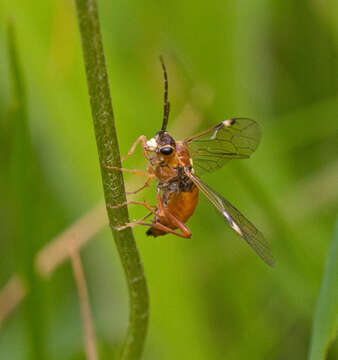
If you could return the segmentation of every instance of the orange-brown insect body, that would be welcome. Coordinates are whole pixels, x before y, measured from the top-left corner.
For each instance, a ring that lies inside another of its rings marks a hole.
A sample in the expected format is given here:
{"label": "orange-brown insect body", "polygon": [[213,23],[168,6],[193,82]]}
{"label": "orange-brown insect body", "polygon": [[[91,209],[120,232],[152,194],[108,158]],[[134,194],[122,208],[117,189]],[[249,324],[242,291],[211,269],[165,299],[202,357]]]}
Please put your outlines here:
{"label": "orange-brown insect body", "polygon": [[[191,231],[184,225],[194,212],[197,205],[199,190],[206,197],[232,229],[243,238],[268,265],[273,266],[274,260],[269,246],[265,240],[263,235],[252,223],[224,198],[201,180],[198,175],[204,172],[211,172],[220,168],[231,159],[246,159],[256,150],[260,140],[260,128],[254,120],[246,118],[237,118],[227,119],[212,127],[183,141],[175,141],[166,131],[168,121],[170,106],[168,99],[168,83],[167,74],[162,57],[160,58],[164,75],[164,112],[161,130],[154,137],[149,140],[142,134],[132,146],[128,153],[122,160],[133,154],[137,144],[141,143],[145,157],[149,163],[146,174],[137,170],[104,166],[109,169],[132,173],[147,177],[147,180],[142,187],[128,194],[135,194],[150,185],[151,180],[157,178],[156,208],[149,206],[147,202],[129,201],[110,207],[115,208],[131,204],[138,204],[143,206],[151,212],[137,220],[114,229],[119,230],[138,225],[149,226],[147,235],[158,236],[170,233],[185,238],[191,238]],[[154,215],[153,221],[149,223],[144,222],[150,215]]]}
{"label": "orange-brown insect body", "polygon": [[[165,132],[161,134],[161,131],[155,139],[159,145],[158,150],[151,158],[151,163],[155,168],[155,175],[158,181],[158,187],[162,193],[162,201],[168,211],[183,224],[191,217],[198,203],[198,189],[194,183],[187,177],[184,170],[192,168],[189,152],[186,145],[181,141],[176,142]],[[171,218],[162,213],[157,209],[154,221],[168,227],[173,230],[177,229],[177,226]],[[166,232],[156,228],[152,227],[146,232],[149,235],[157,236],[166,234]],[[174,150],[169,154],[162,154],[160,149],[169,146]]]}

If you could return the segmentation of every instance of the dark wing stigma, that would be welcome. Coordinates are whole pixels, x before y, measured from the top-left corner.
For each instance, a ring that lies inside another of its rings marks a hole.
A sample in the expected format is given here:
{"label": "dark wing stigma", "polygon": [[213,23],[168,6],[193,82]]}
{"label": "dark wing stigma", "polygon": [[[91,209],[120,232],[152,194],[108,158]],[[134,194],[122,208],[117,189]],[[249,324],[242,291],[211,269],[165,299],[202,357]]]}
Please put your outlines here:
{"label": "dark wing stigma", "polygon": [[232,159],[241,159],[248,158],[256,149],[260,141],[261,135],[259,126],[254,120],[245,118],[235,118],[226,120],[215,126],[205,131],[185,140],[192,158],[195,171],[199,174],[214,171],[221,167],[227,162]]}

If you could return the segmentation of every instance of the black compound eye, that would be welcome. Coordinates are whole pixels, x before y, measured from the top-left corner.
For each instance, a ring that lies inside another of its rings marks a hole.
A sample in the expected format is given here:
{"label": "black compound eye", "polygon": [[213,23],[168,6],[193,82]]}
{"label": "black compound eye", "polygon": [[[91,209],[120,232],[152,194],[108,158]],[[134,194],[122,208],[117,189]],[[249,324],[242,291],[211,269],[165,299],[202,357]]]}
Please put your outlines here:
{"label": "black compound eye", "polygon": [[161,153],[165,155],[169,155],[173,152],[173,148],[170,146],[164,146],[166,147],[162,147],[160,150]]}

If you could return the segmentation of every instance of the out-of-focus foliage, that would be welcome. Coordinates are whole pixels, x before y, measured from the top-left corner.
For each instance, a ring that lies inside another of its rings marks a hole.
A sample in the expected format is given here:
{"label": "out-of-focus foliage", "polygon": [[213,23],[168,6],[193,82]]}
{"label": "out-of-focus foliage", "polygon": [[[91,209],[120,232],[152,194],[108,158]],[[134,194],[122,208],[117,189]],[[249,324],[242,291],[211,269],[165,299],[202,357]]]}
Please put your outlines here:
{"label": "out-of-focus foliage", "polygon": [[334,341],[337,335],[338,325],[338,264],[337,260],[338,256],[338,221],[337,221],[330,248],[323,278],[323,282],[316,309],[313,327],[313,331],[309,356],[309,360],[317,360],[324,359],[330,344]]}
{"label": "out-of-focus foliage", "polygon": [[[270,270],[223,221],[202,197],[195,215],[188,224],[193,233],[191,241],[169,236],[154,239],[145,237],[144,227],[135,231],[150,289],[151,305],[150,327],[144,359],[252,359],[304,359],[307,355],[311,334],[311,325],[337,209],[338,148],[337,142],[338,90],[338,1],[301,0],[249,1],[100,1],[99,5],[105,49],[121,151],[125,153],[140,133],[150,137],[159,129],[162,116],[163,81],[158,55],[163,54],[168,70],[171,111],[170,124],[190,104],[203,120],[197,131],[232,116],[246,116],[256,119],[263,128],[263,142],[250,160],[234,161],[205,180],[238,208],[263,231],[272,246],[277,262],[276,269]],[[14,271],[20,272],[32,262],[32,254],[102,199],[102,189],[74,7],[69,0],[41,1],[6,0],[0,4],[0,240],[0,290]],[[37,292],[28,299],[30,306],[21,305],[0,329],[0,353],[3,360],[25,360],[34,348],[34,332],[43,329],[42,345],[47,359],[84,359],[82,332],[77,296],[69,263],[56,271],[48,282],[36,281]],[[128,301],[126,287],[110,231],[104,230],[83,249],[85,266],[101,358],[114,359],[127,327]],[[9,150],[13,134],[12,101],[6,25],[9,16],[14,19],[19,57],[26,87],[27,115],[34,167],[34,185],[15,178],[20,194],[12,194],[13,184],[7,169],[20,166],[20,158],[14,161]],[[13,208],[28,202],[27,215],[31,221],[20,228],[13,216]],[[185,137],[184,128],[193,126],[194,117],[180,117],[177,127],[183,132],[171,134],[177,138]],[[139,166],[143,155],[139,150],[137,155],[125,164],[129,167]],[[333,343],[326,358],[333,360],[338,357],[338,346]],[[151,203],[155,200],[153,187],[141,195]],[[133,219],[144,215],[143,210],[133,206],[130,210]]]}

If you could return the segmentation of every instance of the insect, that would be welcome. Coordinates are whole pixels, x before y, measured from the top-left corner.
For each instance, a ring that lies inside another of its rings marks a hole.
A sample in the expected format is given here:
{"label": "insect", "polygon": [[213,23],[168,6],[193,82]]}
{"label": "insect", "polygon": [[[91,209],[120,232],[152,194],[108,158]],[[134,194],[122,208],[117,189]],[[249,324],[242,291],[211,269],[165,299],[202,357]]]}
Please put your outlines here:
{"label": "insect", "polygon": [[[262,233],[243,215],[223,197],[201,180],[199,176],[204,173],[210,173],[220,168],[231,159],[244,159],[249,157],[256,149],[260,141],[260,129],[258,124],[253,120],[246,118],[234,118],[226,120],[207,130],[181,141],[177,141],[166,131],[169,117],[170,105],[168,98],[168,80],[166,68],[162,58],[160,57],[164,78],[164,110],[162,126],[155,136],[149,140],[143,135],[137,139],[126,156],[122,160],[133,154],[138,143],[142,144],[143,153],[148,162],[147,172],[106,166],[107,168],[140,175],[147,178],[146,183],[132,194],[134,194],[149,186],[153,179],[157,179],[157,187],[156,196],[157,204],[155,208],[150,206],[147,202],[130,201],[111,207],[115,208],[131,204],[139,204],[148,209],[149,213],[141,219],[117,228],[119,230],[138,225],[150,227],[145,234],[156,237],[170,233],[185,238],[190,238],[192,234],[185,224],[193,214],[198,202],[199,191],[210,201],[234,231],[239,234],[268,265],[273,266],[274,260],[270,249]],[[152,222],[144,222],[150,215],[154,216]]]}

